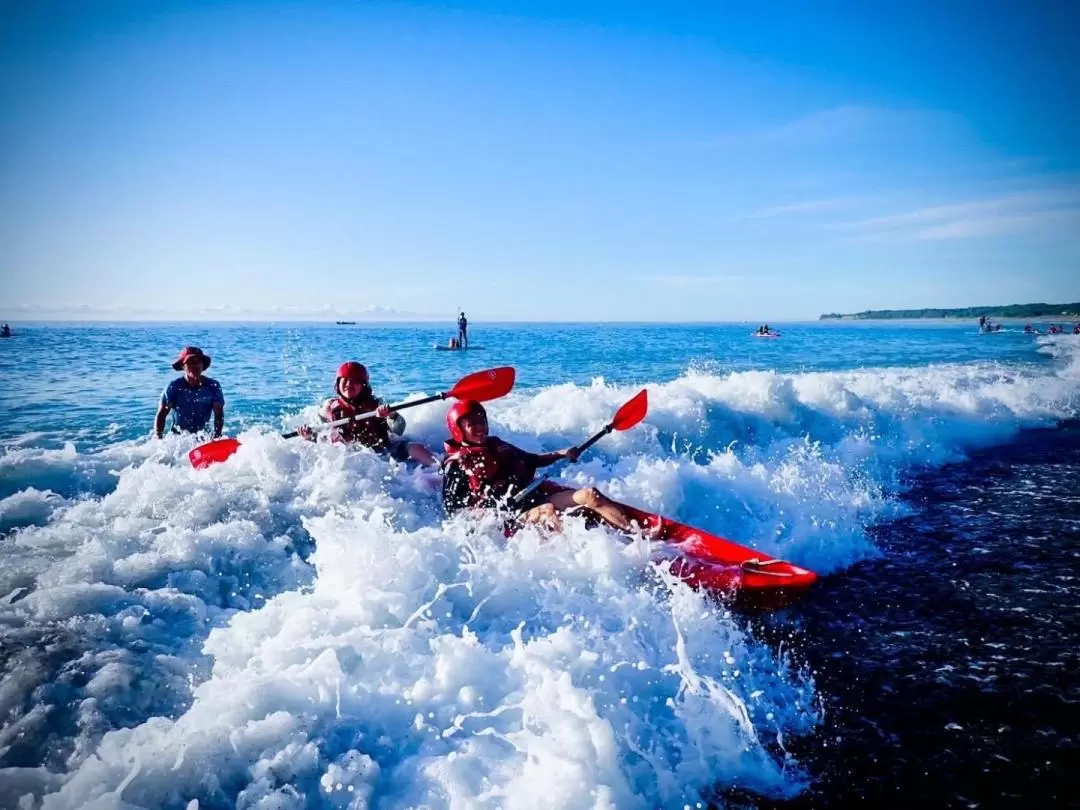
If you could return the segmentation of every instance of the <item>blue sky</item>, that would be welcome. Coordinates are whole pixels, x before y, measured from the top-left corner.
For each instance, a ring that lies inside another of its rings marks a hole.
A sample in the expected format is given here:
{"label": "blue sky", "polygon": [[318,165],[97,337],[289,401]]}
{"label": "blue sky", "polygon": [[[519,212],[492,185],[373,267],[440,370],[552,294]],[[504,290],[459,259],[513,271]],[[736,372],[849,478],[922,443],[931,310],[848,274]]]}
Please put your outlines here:
{"label": "blue sky", "polygon": [[1080,14],[1073,2],[941,2],[491,3],[265,3],[4,3],[0,44],[0,317],[215,318],[449,317],[461,306],[476,320],[773,320],[812,318],[826,311],[1080,300],[1080,66],[1074,45]]}

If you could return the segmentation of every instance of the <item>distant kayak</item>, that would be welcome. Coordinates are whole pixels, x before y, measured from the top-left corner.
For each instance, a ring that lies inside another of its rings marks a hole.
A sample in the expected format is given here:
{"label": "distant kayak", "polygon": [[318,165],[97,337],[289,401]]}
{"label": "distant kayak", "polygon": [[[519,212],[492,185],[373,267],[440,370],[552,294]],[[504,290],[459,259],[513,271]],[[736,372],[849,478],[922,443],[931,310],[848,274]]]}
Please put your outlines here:
{"label": "distant kayak", "polygon": [[486,347],[480,346],[452,347],[436,344],[433,348],[438,351],[459,351],[482,350]]}
{"label": "distant kayak", "polygon": [[777,338],[781,337],[781,333],[774,332],[765,334],[754,332],[756,333],[752,333],[752,336],[758,338]]}

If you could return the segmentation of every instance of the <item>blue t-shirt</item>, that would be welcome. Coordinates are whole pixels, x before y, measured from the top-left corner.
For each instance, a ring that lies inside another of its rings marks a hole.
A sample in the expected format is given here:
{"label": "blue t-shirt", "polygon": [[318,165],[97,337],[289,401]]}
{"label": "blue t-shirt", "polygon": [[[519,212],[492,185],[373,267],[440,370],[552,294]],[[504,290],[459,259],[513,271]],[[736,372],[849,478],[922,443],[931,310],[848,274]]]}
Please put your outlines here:
{"label": "blue t-shirt", "polygon": [[194,387],[189,384],[185,377],[179,377],[170,382],[161,395],[161,403],[170,408],[174,416],[174,424],[179,430],[187,432],[197,432],[206,428],[210,421],[215,403],[224,406],[224,398],[220,385],[216,380],[206,377],[201,377],[201,385]]}

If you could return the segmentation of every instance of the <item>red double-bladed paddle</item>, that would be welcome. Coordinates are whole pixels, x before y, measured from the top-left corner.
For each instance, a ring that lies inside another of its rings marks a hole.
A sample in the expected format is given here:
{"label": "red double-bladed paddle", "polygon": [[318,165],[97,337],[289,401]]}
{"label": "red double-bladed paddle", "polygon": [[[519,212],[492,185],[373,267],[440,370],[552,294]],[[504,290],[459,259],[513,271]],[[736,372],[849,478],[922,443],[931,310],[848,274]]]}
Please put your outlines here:
{"label": "red double-bladed paddle", "polygon": [[[608,434],[614,431],[625,431],[635,426],[645,418],[648,408],[647,389],[644,389],[620,407],[611,421],[595,434],[576,448],[579,455]],[[511,498],[511,503],[518,504],[523,502],[526,497],[552,476],[554,468],[549,473],[537,479]]]}
{"label": "red double-bladed paddle", "polygon": [[[499,398],[508,393],[514,385],[516,373],[514,367],[499,367],[470,374],[462,378],[450,390],[416,400],[390,405],[390,411],[398,411],[449,398],[487,401]],[[240,442],[237,438],[227,437],[198,446],[189,452],[189,459],[193,467],[201,469],[226,460],[240,448]],[[314,426],[312,430],[317,432],[352,422],[377,417],[374,411]],[[299,435],[299,430],[282,434],[282,438],[289,439]]]}

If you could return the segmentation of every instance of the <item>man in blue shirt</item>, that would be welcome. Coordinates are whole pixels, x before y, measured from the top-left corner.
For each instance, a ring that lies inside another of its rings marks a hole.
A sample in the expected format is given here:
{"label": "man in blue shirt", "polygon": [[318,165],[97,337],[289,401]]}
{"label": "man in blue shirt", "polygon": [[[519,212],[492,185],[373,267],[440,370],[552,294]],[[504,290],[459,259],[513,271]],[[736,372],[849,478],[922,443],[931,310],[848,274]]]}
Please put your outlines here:
{"label": "man in blue shirt", "polygon": [[202,375],[211,363],[211,358],[199,348],[188,346],[182,350],[173,365],[174,370],[184,370],[184,376],[174,379],[163,391],[155,420],[154,430],[158,438],[163,438],[166,418],[170,411],[174,413],[173,432],[198,432],[206,429],[212,414],[214,418],[213,437],[220,437],[223,429],[224,411],[224,399],[220,384],[215,380]]}

